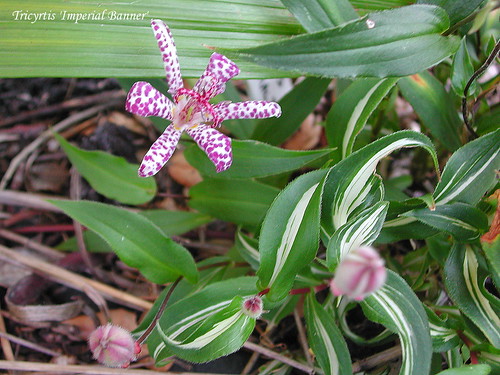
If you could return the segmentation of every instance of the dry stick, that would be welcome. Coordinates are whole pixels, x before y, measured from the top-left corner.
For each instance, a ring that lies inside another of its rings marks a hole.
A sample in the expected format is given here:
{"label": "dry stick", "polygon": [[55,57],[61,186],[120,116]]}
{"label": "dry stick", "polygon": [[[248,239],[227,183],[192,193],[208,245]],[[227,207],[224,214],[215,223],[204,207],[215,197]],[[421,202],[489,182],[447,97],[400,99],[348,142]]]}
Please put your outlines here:
{"label": "dry stick", "polygon": [[302,371],[308,374],[314,374],[315,371],[314,368],[304,365],[292,359],[275,352],[269,349],[263,347],[248,341],[244,343],[243,347],[252,351],[260,353],[260,354],[270,358],[275,359],[290,366]]}
{"label": "dry stick", "polygon": [[50,259],[57,260],[62,259],[65,255],[56,250],[52,248],[39,243],[28,238],[15,233],[5,229],[0,229],[0,237],[2,237],[18,243],[28,248],[35,250],[44,255],[49,257]]}
{"label": "dry stick", "polygon": [[[21,371],[42,372],[49,372],[55,374],[78,374],[101,375],[121,375],[125,374],[130,375],[155,375],[159,374],[157,371],[110,368],[93,365],[70,365],[52,364],[37,362],[9,361],[0,360],[0,369]],[[221,375],[223,374],[209,373],[177,372],[163,372],[160,374],[168,375]]]}
{"label": "dry stick", "polygon": [[54,357],[61,356],[61,353],[48,349],[39,345],[7,333],[1,332],[0,330],[0,337],[6,338],[10,341],[20,345],[23,346],[27,347],[34,350]]}
{"label": "dry stick", "polygon": [[57,212],[61,212],[63,211],[45,200],[49,199],[66,200],[68,198],[57,196],[52,196],[48,195],[31,193],[21,192],[10,190],[0,190],[0,204],[4,205],[8,205],[26,207],[48,211]]}
{"label": "dry stick", "polygon": [[95,289],[107,299],[130,307],[141,311],[151,309],[152,303],[94,280],[82,276],[75,273],[41,260],[23,255],[11,250],[4,246],[0,245],[0,259],[11,263],[24,265],[34,270],[35,272],[43,275],[62,284],[78,290],[85,291],[89,288]]}
{"label": "dry stick", "polygon": [[260,357],[260,354],[256,352],[253,352],[249,360],[240,374],[241,375],[247,375],[251,370],[254,366],[257,361]]}
{"label": "dry stick", "polygon": [[462,99],[462,113],[464,122],[468,131],[474,138],[478,138],[477,134],[472,127],[469,121],[468,116],[469,115],[468,110],[467,101],[468,93],[469,89],[472,84],[489,66],[494,60],[500,51],[500,39],[496,44],[492,52],[484,63],[471,77],[467,83],[464,89],[464,95]]}
{"label": "dry stick", "polygon": [[1,335],[2,334],[7,334],[7,333],[4,320],[2,315],[0,314],[0,341],[2,350],[6,359],[10,360],[14,360],[15,359],[13,351],[9,341],[2,336]]}
{"label": "dry stick", "polygon": [[17,155],[12,160],[0,183],[0,190],[4,190],[17,169],[25,158],[29,156],[34,151],[46,141],[52,137],[53,133],[59,132],[87,118],[92,116],[113,105],[117,104],[117,101],[110,101],[109,103],[93,107],[68,117],[51,128],[45,131]]}
{"label": "dry stick", "polygon": [[400,346],[396,346],[366,358],[355,362],[352,365],[352,373],[359,372],[364,370],[373,368],[383,363],[391,361],[396,359],[401,356],[402,351]]}
{"label": "dry stick", "polygon": [[298,332],[299,340],[306,358],[307,362],[309,366],[314,367],[312,357],[309,351],[309,346],[307,341],[307,337],[305,331],[302,321],[298,313],[297,308],[295,308],[294,311],[294,317]]}

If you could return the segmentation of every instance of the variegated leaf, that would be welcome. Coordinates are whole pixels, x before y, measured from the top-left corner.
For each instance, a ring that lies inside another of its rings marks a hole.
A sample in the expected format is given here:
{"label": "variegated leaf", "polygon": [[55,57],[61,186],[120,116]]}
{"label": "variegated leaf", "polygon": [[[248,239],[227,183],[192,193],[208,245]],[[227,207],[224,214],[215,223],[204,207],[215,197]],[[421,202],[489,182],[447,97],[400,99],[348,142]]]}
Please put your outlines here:
{"label": "variegated leaf", "polygon": [[453,154],[448,161],[443,171],[442,178],[436,187],[434,194],[436,205],[441,205],[451,202],[457,201],[472,204],[476,204],[484,194],[487,191],[494,185],[496,179],[494,171],[500,169],[500,128],[496,131],[488,134],[468,143]]}
{"label": "variegated leaf", "polygon": [[361,304],[365,312],[370,319],[382,324],[394,332],[396,332],[400,338],[402,349],[402,361],[400,375],[428,374],[430,369],[432,353],[432,341],[429,332],[429,328],[427,316],[422,304],[407,283],[398,275],[395,272],[388,270],[388,277],[384,286],[380,289],[365,299]]}
{"label": "variegated leaf", "polygon": [[424,135],[413,131],[400,131],[382,138],[359,150],[340,162],[331,169],[325,181],[323,202],[322,223],[327,233],[331,233],[346,223],[350,215],[364,202],[372,187],[369,182],[373,175],[378,162],[395,150],[405,147],[422,147],[430,153],[437,169],[437,157],[431,141]]}
{"label": "variegated leaf", "polygon": [[270,301],[278,301],[284,298],[291,288],[297,272],[315,258],[319,243],[320,206],[323,179],[326,174],[327,170],[318,170],[301,176],[288,185],[278,196],[271,206],[263,223],[259,244],[259,249],[261,261],[257,274],[259,278],[258,287],[262,290],[269,288],[266,298]]}
{"label": "variegated leaf", "polygon": [[308,340],[317,360],[325,375],[347,375],[352,374],[352,368],[350,356],[345,340],[335,323],[333,315],[327,313],[323,307],[316,301],[316,297],[313,293],[309,293],[306,299],[304,315],[306,319]]}
{"label": "variegated leaf", "polygon": [[253,269],[258,269],[260,262],[260,255],[258,249],[258,241],[244,234],[240,228],[236,233],[235,240],[235,246],[237,250],[246,262],[248,262]]}
{"label": "variegated leaf", "polygon": [[458,307],[470,320],[476,324],[493,346],[500,347],[500,333],[499,302],[497,298],[489,294],[484,288],[483,284],[486,277],[483,267],[484,260],[479,258],[471,246],[457,243],[452,249],[445,264],[445,283],[449,296]]}
{"label": "variegated leaf", "polygon": [[381,231],[386,215],[389,202],[379,202],[367,209],[345,224],[336,231],[329,242],[326,254],[328,267],[333,272],[340,261],[346,255],[352,250],[362,246],[371,245]]}
{"label": "variegated leaf", "polygon": [[435,312],[428,308],[424,305],[426,310],[429,321],[430,333],[432,338],[433,348],[434,352],[444,352],[449,350],[459,345],[461,341],[458,335],[457,330],[457,325],[451,324],[446,314],[442,314],[442,316],[438,316]]}

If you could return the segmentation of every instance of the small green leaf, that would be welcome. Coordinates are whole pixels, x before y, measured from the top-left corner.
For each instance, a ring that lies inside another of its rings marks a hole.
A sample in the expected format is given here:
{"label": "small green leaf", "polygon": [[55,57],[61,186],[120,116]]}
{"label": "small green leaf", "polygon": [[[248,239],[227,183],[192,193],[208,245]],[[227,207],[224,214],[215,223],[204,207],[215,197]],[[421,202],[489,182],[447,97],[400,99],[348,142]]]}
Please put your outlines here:
{"label": "small green leaf", "polygon": [[[458,335],[456,327],[449,323],[446,314],[442,314],[442,316],[438,316],[435,312],[428,308],[424,305],[426,310],[429,321],[430,332],[432,339],[434,352],[444,352],[449,350],[461,344],[461,340]],[[441,317],[444,315],[444,319]]]}
{"label": "small green leaf", "polygon": [[361,302],[362,307],[369,319],[382,324],[400,336],[402,351],[402,361],[400,375],[405,375],[428,374],[430,369],[432,353],[432,345],[426,313],[420,301],[413,291],[403,279],[393,271],[388,270],[388,277],[384,286]]}
{"label": "small green leaf", "polygon": [[[331,80],[311,77],[305,79],[293,88],[286,96],[281,99],[279,103],[282,109],[282,113],[281,117],[262,120],[258,123],[252,136],[253,139],[274,145],[278,145],[282,143],[298,129],[305,118],[312,112],[324,94]],[[300,106],[296,105],[300,101]]]}
{"label": "small green leaf", "polygon": [[201,212],[226,221],[248,226],[257,227],[263,219],[266,212],[276,196],[277,196],[280,190],[264,184],[249,180],[207,179],[190,188],[190,197],[189,206]]}
{"label": "small green leaf", "polygon": [[326,135],[330,146],[338,149],[334,152],[337,156],[336,160],[340,160],[352,153],[354,143],[357,136],[364,126],[370,116],[397,81],[397,79],[392,78],[383,80],[373,79],[360,79],[351,84],[337,99],[334,104],[327,117],[326,128]]}
{"label": "small green leaf", "polygon": [[306,299],[304,314],[306,319],[308,340],[318,362],[325,375],[345,375],[352,374],[352,368],[350,354],[345,340],[335,323],[333,315],[327,313],[323,307],[317,302],[314,293],[309,293]]}
{"label": "small green leaf", "polygon": [[491,366],[484,364],[478,364],[474,365],[469,365],[457,368],[453,368],[442,371],[436,375],[486,375],[490,374],[491,370]]}
{"label": "small green leaf", "polygon": [[422,123],[434,136],[439,141],[448,149],[453,151],[459,148],[462,144],[459,135],[462,124],[449,93],[444,88],[442,84],[429,72],[426,71],[419,74],[403,78],[397,83],[403,95],[410,103],[419,117]]}
{"label": "small green leaf", "polygon": [[153,199],[156,193],[156,184],[154,178],[140,178],[137,173],[139,165],[128,163],[124,158],[115,156],[105,152],[99,151],[86,151],[72,145],[59,135],[54,133],[54,136],[61,146],[72,163],[80,173],[98,193],[102,194],[108,198],[117,200],[122,203],[134,205],[145,203]]}
{"label": "small green leaf", "polygon": [[450,55],[458,48],[459,40],[454,36],[445,37],[440,34],[449,27],[448,16],[444,10],[438,7],[425,5],[414,5],[370,14],[366,17],[326,30],[299,36],[252,48],[235,50],[221,49],[219,51],[268,67],[308,75],[327,77],[377,77],[404,76],[416,73],[435,65]]}
{"label": "small green leaf", "polygon": [[457,241],[471,241],[478,238],[480,234],[487,230],[488,226],[488,220],[485,214],[473,206],[461,203],[455,203],[438,206],[433,210],[426,208],[413,210],[403,214],[404,217],[412,217],[428,225],[451,234]]}
{"label": "small green leaf", "polygon": [[475,205],[485,193],[494,186],[496,180],[495,171],[500,169],[500,159],[498,155],[500,152],[500,128],[494,132],[488,134],[468,143],[452,155],[444,168],[441,180],[436,187],[434,194],[436,205],[441,205],[451,202],[458,201]]}
{"label": "small green leaf", "polygon": [[257,178],[280,174],[285,172],[294,171],[320,159],[328,157],[332,150],[327,149],[308,151],[299,151],[287,150],[256,141],[244,141],[232,140],[233,163],[231,168],[226,171],[217,174],[213,165],[200,148],[194,145],[186,149],[185,156],[189,163],[198,169],[203,176],[212,177],[217,177],[217,179],[234,179]]}
{"label": "small green leaf", "polygon": [[292,286],[297,272],[314,259],[319,245],[319,231],[320,209],[322,187],[322,179],[326,174],[327,170],[318,170],[302,175],[292,182],[280,193],[271,206],[262,225],[261,233],[259,241],[260,266],[257,272],[259,279],[258,287],[262,290],[269,288],[266,298],[270,301],[275,302],[285,298]]}
{"label": "small green leaf", "polygon": [[139,270],[150,281],[161,284],[174,280],[182,275],[192,283],[196,282],[198,275],[195,263],[189,251],[166,236],[150,221],[137,213],[116,207],[100,203],[88,201],[62,201],[50,200],[50,202],[61,209],[68,215],[101,236],[111,247],[124,263]]}
{"label": "small green leaf", "polygon": [[[467,48],[467,41],[465,36],[461,42],[459,48],[454,56],[452,66],[451,79],[452,87],[456,94],[461,97],[464,96],[464,90],[467,83],[471,77],[474,73],[474,68],[469,54]],[[478,88],[476,80],[475,79],[469,89],[469,95],[474,94]]]}

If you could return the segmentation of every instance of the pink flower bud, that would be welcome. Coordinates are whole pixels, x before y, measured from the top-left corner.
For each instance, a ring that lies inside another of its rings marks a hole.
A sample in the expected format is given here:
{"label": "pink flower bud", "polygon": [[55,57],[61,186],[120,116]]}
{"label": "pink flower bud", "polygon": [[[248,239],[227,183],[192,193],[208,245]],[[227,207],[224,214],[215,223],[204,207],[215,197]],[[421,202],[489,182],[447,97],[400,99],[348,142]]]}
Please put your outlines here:
{"label": "pink flower bud", "polygon": [[93,331],[89,337],[89,346],[94,358],[100,363],[110,367],[120,367],[124,368],[129,366],[130,362],[136,360],[136,355],[141,352],[140,346],[133,338],[130,332],[120,327],[108,323],[107,325],[98,327],[97,329]]}
{"label": "pink flower bud", "polygon": [[330,289],[335,296],[345,295],[359,301],[363,300],[366,296],[372,293],[381,287],[384,283],[386,279],[386,270],[384,266],[384,261],[373,247],[365,246],[352,251],[345,256],[338,266],[335,275],[330,284]]}
{"label": "pink flower bud", "polygon": [[248,298],[244,300],[242,307],[243,313],[253,318],[258,319],[261,315],[263,311],[263,304],[262,299],[258,296],[253,296],[255,297]]}

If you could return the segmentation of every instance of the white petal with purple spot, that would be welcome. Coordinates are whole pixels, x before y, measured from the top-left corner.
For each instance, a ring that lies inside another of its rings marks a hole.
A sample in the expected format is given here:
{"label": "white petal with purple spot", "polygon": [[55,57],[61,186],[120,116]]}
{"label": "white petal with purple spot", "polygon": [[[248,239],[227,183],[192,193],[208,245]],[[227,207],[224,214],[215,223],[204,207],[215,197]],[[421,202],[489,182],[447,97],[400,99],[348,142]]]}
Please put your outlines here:
{"label": "white petal with purple spot", "polygon": [[126,110],[130,112],[144,117],[151,116],[156,116],[171,120],[172,118],[172,109],[174,105],[167,97],[157,90],[150,84],[146,82],[136,82],[129,91],[126,102]]}
{"label": "white petal with purple spot", "polygon": [[215,113],[224,120],[229,119],[259,119],[273,117],[279,117],[281,114],[281,107],[276,102],[258,101],[245,101],[247,102],[228,103],[224,102],[214,106]]}
{"label": "white petal with purple spot", "polygon": [[231,166],[232,158],[231,139],[218,131],[206,125],[200,125],[195,128],[185,130],[205,152],[216,168],[217,173],[228,169]]}
{"label": "white petal with purple spot", "polygon": [[178,89],[183,87],[183,85],[177,53],[173,38],[169,28],[162,20],[152,20],[151,25],[161,52],[165,70],[167,82],[169,86],[168,92],[174,96]]}
{"label": "white petal with purple spot", "polygon": [[225,91],[225,82],[238,75],[240,71],[236,64],[221,54],[213,53],[210,58],[208,65],[201,77],[195,85],[193,89],[206,98],[209,99]]}
{"label": "white petal with purple spot", "polygon": [[170,158],[175,150],[181,135],[182,131],[177,130],[171,125],[169,125],[162,134],[153,144],[144,157],[138,172],[139,176],[144,177],[148,177],[157,173]]}

